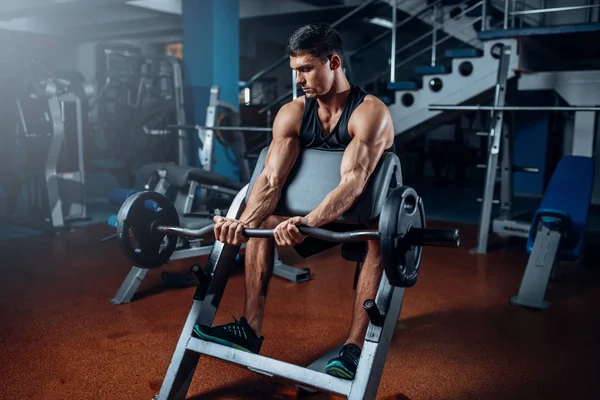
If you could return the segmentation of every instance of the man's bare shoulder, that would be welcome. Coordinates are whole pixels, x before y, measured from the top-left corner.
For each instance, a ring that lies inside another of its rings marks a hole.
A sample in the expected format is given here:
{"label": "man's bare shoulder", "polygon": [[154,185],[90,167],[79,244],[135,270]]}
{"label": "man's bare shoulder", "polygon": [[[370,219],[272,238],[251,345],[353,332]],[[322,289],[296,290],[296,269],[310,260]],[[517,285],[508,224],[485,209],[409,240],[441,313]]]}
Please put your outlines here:
{"label": "man's bare shoulder", "polygon": [[273,126],[274,132],[279,131],[289,133],[294,132],[292,133],[299,134],[300,126],[304,111],[305,100],[303,95],[283,105],[277,113]]}
{"label": "man's bare shoulder", "polygon": [[301,96],[283,105],[278,112],[278,117],[281,116],[286,118],[284,119],[294,119],[301,118],[304,112],[305,100],[304,96]]}
{"label": "man's bare shoulder", "polygon": [[386,146],[390,146],[393,143],[394,133],[392,118],[388,108],[381,100],[376,97],[368,94],[352,114],[348,126],[349,133],[353,137],[359,136],[367,141],[378,140],[378,138],[385,138]]}
{"label": "man's bare shoulder", "polygon": [[384,121],[391,123],[391,115],[387,106],[379,99],[375,96],[371,95],[367,95],[352,114],[349,124],[350,129],[351,128],[360,126],[365,128],[365,125],[370,125]]}
{"label": "man's bare shoulder", "polygon": [[370,113],[376,112],[379,113],[388,113],[389,111],[388,107],[378,98],[375,96],[369,94],[365,96],[362,102],[357,109],[358,110]]}

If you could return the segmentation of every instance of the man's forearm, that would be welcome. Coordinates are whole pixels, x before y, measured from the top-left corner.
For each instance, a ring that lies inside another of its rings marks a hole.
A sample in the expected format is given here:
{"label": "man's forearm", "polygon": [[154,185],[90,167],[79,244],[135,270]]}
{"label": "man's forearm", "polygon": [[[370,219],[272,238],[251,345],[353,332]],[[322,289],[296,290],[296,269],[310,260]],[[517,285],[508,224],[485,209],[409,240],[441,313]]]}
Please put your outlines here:
{"label": "man's forearm", "polygon": [[306,216],[310,226],[319,227],[335,220],[353,205],[360,195],[357,191],[355,183],[348,181],[341,184],[331,191],[317,207]]}
{"label": "man's forearm", "polygon": [[249,196],[247,205],[239,220],[250,228],[258,228],[264,220],[273,214],[281,195],[282,185],[275,184],[271,183],[267,177],[261,175],[257,179],[252,189],[252,194]]}

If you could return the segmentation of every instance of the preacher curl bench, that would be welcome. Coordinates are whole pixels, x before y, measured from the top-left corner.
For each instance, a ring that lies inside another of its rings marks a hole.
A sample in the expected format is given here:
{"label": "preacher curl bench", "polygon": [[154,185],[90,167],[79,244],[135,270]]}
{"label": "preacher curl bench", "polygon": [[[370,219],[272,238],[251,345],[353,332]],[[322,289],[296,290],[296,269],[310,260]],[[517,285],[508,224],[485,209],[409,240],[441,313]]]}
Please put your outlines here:
{"label": "preacher curl bench", "polygon": [[[185,399],[200,356],[204,354],[240,365],[258,373],[284,378],[304,388],[339,394],[355,400],[375,399],[396,322],[399,317],[405,288],[414,285],[417,281],[422,249],[425,245],[457,247],[459,243],[458,230],[426,229],[423,203],[413,188],[402,186],[400,161],[394,153],[384,153],[360,199],[346,212],[338,218],[336,222],[362,227],[369,222],[379,220],[379,231],[356,231],[337,233],[318,228],[299,226],[300,231],[313,237],[344,243],[343,247],[354,246],[359,251],[342,251],[342,255],[353,254],[352,261],[362,262],[366,255],[365,240],[380,239],[384,270],[375,299],[369,299],[363,304],[370,320],[355,378],[351,381],[334,377],[321,372],[331,353],[307,367],[303,367],[201,340],[191,336],[194,324],[212,325],[239,248],[216,241],[204,268],[193,269],[199,283],[195,292],[192,307],[185,323],[159,393],[154,399],[166,400]],[[127,199],[118,213],[118,238],[122,250],[132,261],[151,260],[154,268],[169,259],[179,237],[199,237],[213,232],[211,226],[195,231],[178,226],[177,213],[164,197],[154,192],[141,192]],[[281,216],[305,215],[315,208],[340,182],[340,168],[343,152],[307,149],[302,151],[289,176],[274,214]],[[267,149],[263,149],[259,157],[251,181],[237,194],[228,211],[227,217],[239,218],[255,181],[264,167]],[[249,237],[272,237],[272,230],[246,229],[243,233]],[[342,344],[332,351],[336,356]],[[148,207],[148,202],[155,202],[154,206]]]}

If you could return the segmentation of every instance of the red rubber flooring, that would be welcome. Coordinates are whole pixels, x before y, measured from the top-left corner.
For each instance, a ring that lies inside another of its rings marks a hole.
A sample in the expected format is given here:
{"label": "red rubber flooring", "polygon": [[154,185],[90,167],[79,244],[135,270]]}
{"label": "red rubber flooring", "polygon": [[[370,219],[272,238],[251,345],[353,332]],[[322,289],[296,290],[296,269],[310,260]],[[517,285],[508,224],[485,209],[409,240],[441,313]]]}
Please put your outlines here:
{"label": "red rubber flooring", "polygon": [[[542,312],[513,307],[508,299],[515,294],[528,258],[522,247],[510,248],[483,256],[472,255],[467,251],[475,245],[476,226],[460,226],[463,240],[460,249],[425,248],[419,283],[406,291],[404,305],[379,389],[379,399],[600,399],[600,280],[593,268],[582,269],[579,265],[566,265],[549,289],[550,310]],[[116,306],[109,303],[130,267],[114,243],[100,244],[98,240],[112,231],[101,224],[56,237],[34,237],[0,242],[0,317],[0,398],[8,400],[43,399],[52,400],[151,399],[158,391],[192,301],[193,289],[161,290],[160,270],[151,271],[131,304]],[[305,263],[314,275],[310,283],[292,284],[274,276],[267,305],[262,354],[296,364],[308,363],[344,338],[349,324],[352,301],[353,264],[338,257],[338,248]],[[202,357],[189,393],[189,399],[332,399],[337,397],[321,394],[309,396],[299,393],[294,387],[220,361]],[[243,281],[241,274],[232,277],[215,322],[229,322],[242,311]],[[169,266],[168,270],[185,271],[191,263],[182,261]]]}

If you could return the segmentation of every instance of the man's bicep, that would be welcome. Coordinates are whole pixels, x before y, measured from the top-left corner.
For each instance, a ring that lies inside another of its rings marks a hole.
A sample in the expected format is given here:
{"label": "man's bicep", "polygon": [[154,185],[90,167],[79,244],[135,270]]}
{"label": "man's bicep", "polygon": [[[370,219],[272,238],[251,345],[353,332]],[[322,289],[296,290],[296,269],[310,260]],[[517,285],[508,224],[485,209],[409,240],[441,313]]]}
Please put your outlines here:
{"label": "man's bicep", "polygon": [[348,181],[352,181],[360,187],[366,183],[381,157],[384,150],[384,146],[370,143],[355,137],[348,146],[345,151],[342,159],[341,170],[341,183]]}
{"label": "man's bicep", "polygon": [[342,161],[341,170],[342,182],[350,180],[357,184],[361,192],[388,146],[390,123],[386,117],[385,110],[381,110],[373,112],[375,110],[366,110],[370,112],[363,113],[364,118],[360,119],[357,123],[353,124],[354,137],[346,149]]}
{"label": "man's bicep", "polygon": [[275,184],[280,184],[284,182],[289,174],[296,160],[300,150],[300,144],[298,138],[286,136],[278,138],[274,138],[270,145],[265,161],[265,164],[263,172],[267,177],[270,183]]}
{"label": "man's bicep", "polygon": [[273,139],[269,146],[269,149],[265,161],[265,166],[263,172],[267,177],[271,183],[280,184],[285,181],[297,159],[301,149],[301,147],[298,135],[299,128],[296,114],[293,110],[282,108],[274,122],[273,127]]}

